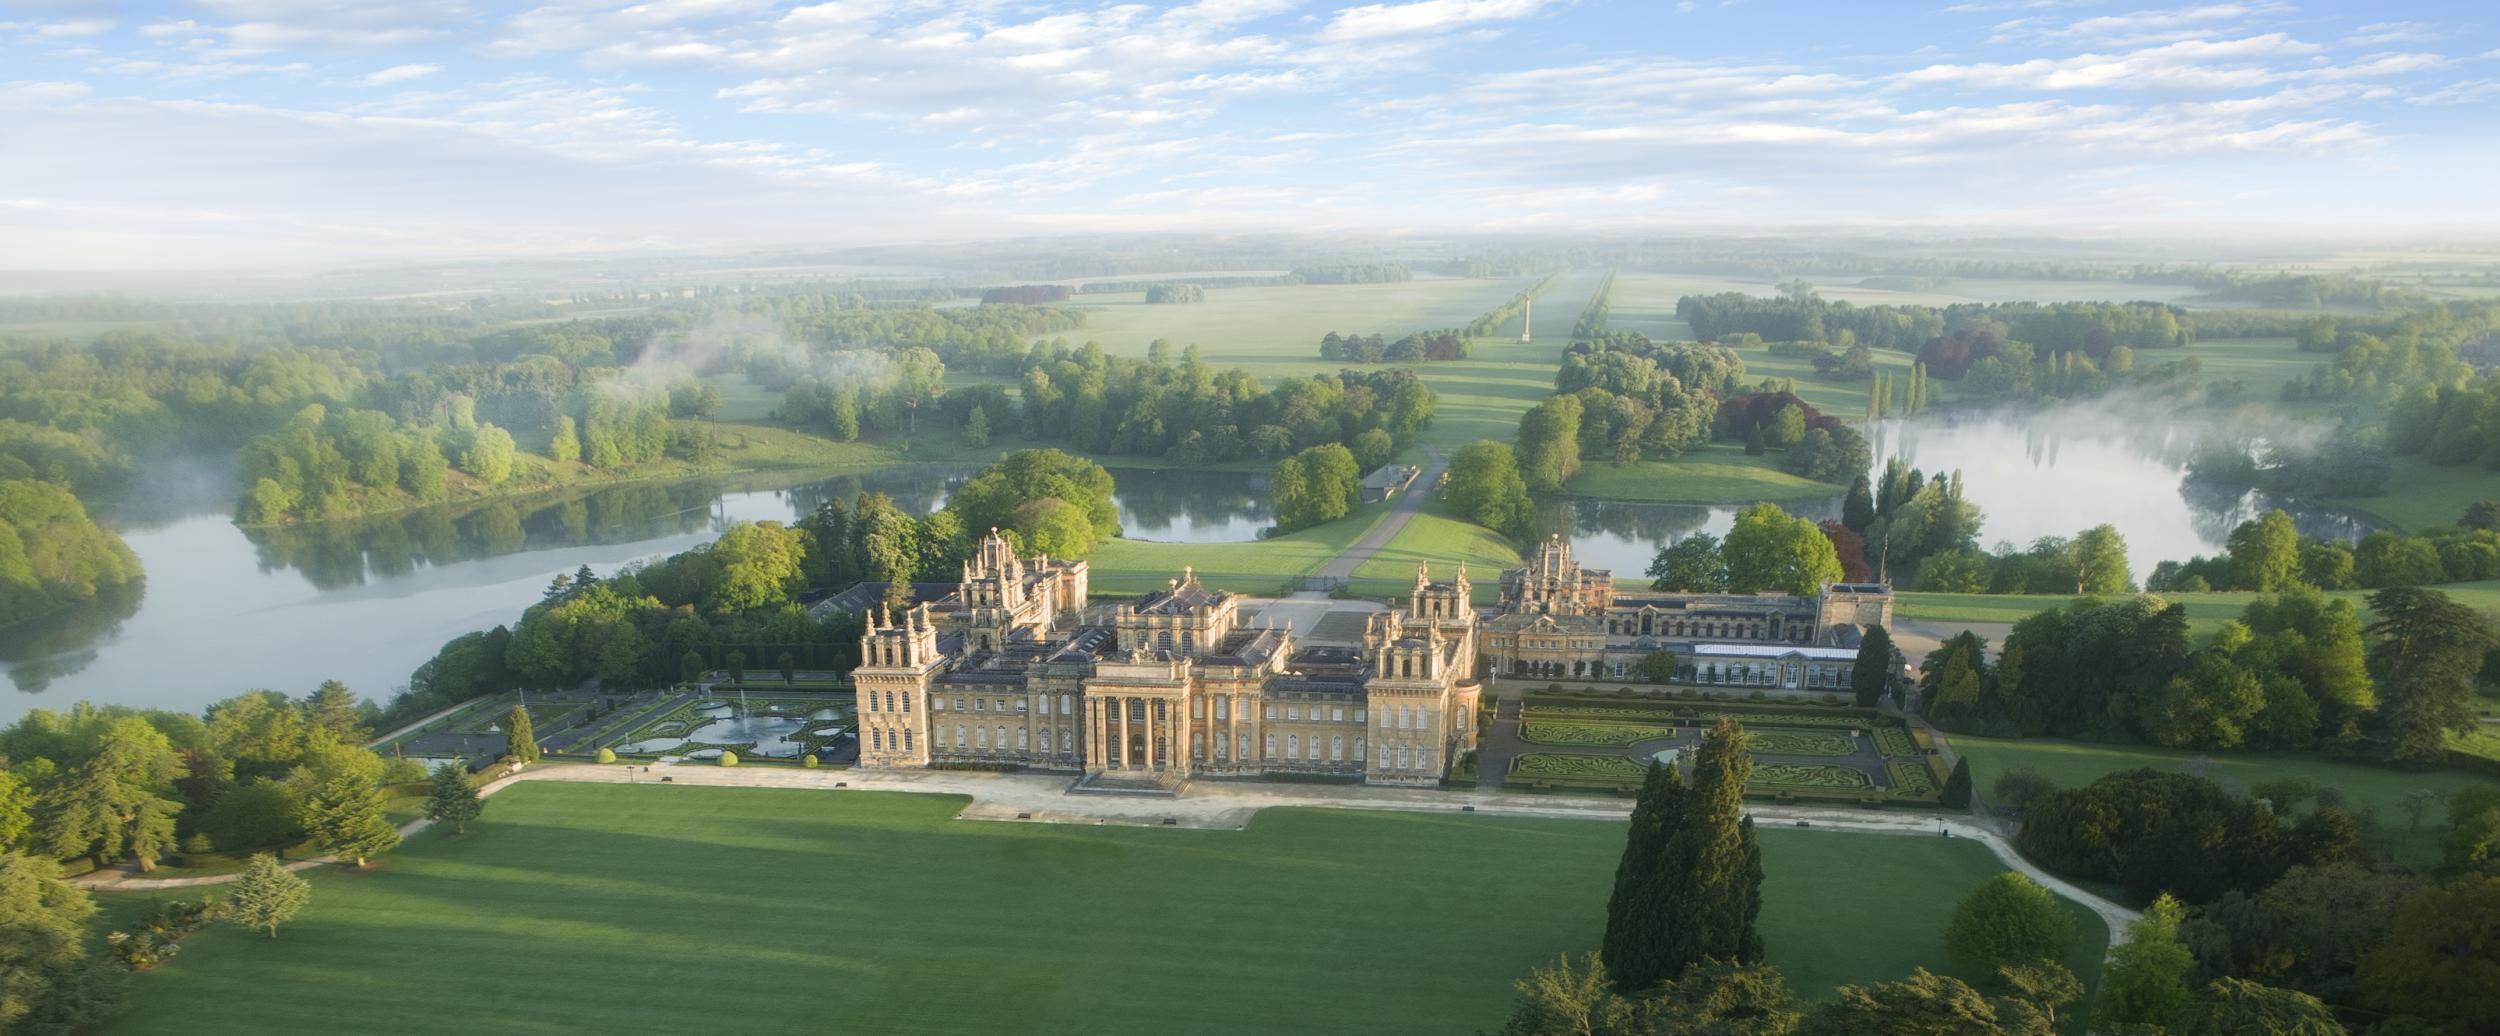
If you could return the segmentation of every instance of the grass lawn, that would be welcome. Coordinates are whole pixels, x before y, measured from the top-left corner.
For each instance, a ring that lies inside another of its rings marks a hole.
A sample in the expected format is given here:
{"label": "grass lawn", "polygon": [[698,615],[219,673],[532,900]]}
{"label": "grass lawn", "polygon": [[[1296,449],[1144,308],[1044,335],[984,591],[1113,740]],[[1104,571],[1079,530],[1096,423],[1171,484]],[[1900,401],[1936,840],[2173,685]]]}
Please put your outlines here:
{"label": "grass lawn", "polygon": [[1101,542],[1088,557],[1090,593],[1099,596],[1140,593],[1163,586],[1167,580],[1179,577],[1184,566],[1192,566],[1198,579],[1209,587],[1259,595],[1274,594],[1291,581],[1324,565],[1369,530],[1387,511],[1384,504],[1367,504],[1339,520],[1266,540],[1208,544],[1115,539]]}
{"label": "grass lawn", "polygon": [[[705,1031],[722,1027],[889,1033],[1456,1032],[1499,1025],[1515,978],[1562,953],[1594,948],[1624,828],[1590,821],[1288,809],[1263,811],[1243,832],[957,822],[953,797],[767,789],[692,789],[541,783],[504,792],[465,839],[423,835],[371,872],[317,874],[312,905],[273,942],[224,925],[195,936],[175,962],[137,977],[117,1032]],[[1772,960],[1807,994],[1943,966],[1939,932],[1954,901],[2000,868],[1982,846],[1967,841],[1766,829],[1763,933]],[[2104,933],[2086,922],[2076,964],[2097,960]],[[107,914],[124,917],[134,896],[108,896]]]}
{"label": "grass lawn", "polygon": [[2289,776],[2304,776],[2319,786],[2340,789],[2351,808],[2375,810],[2400,860],[2420,867],[2436,863],[2439,851],[2437,830],[2445,815],[2436,806],[2417,829],[2401,805],[2406,794],[2424,788],[2443,795],[2470,784],[2491,783],[2485,779],[2455,771],[2413,772],[2325,760],[2313,754],[2261,753],[2202,753],[2134,745],[2093,744],[2051,739],[2001,739],[1952,734],[1950,740],[1956,751],[1972,760],[1974,784],[1985,795],[1999,776],[2011,769],[2030,766],[2062,787],[2078,787],[2111,772],[2141,767],[2169,770],[2198,767],[2206,777],[2244,791],[2261,782]]}
{"label": "grass lawn", "polygon": [[1846,487],[1811,480],[1780,470],[1778,454],[1747,455],[1739,444],[1713,442],[1674,460],[1640,462],[1620,465],[1607,461],[1583,461],[1580,472],[1565,488],[1573,495],[1606,499],[1697,504],[1743,504],[1829,498],[1845,493]]}
{"label": "grass lawn", "polygon": [[2328,504],[2369,515],[2405,531],[2417,532],[2430,528],[2457,524],[2470,504],[2482,500],[2500,499],[2500,475],[2475,464],[2448,466],[2431,465],[2418,455],[2395,458],[2390,467],[2389,491],[2379,496],[2331,499]]}
{"label": "grass lawn", "polygon": [[[1964,624],[2012,623],[2037,612],[2064,606],[2074,598],[2055,595],[1998,595],[1900,591],[1895,595],[1897,617],[1931,624],[1950,631]],[[2214,632],[2224,622],[2237,618],[2256,594],[2254,592],[2162,593],[2165,600],[2185,605],[2193,631],[2200,636]],[[2500,580],[2435,585],[2430,587],[2500,620]],[[2368,621],[2367,590],[2330,591],[2328,596],[2351,600]]]}
{"label": "grass lawn", "polygon": [[1449,580],[1458,564],[1466,564],[1478,603],[1490,604],[1498,599],[1500,571],[1520,564],[1520,555],[1503,537],[1480,526],[1447,515],[1436,502],[1414,516],[1394,539],[1357,568],[1348,592],[1366,597],[1401,597],[1411,594],[1417,564],[1430,564],[1434,580]]}

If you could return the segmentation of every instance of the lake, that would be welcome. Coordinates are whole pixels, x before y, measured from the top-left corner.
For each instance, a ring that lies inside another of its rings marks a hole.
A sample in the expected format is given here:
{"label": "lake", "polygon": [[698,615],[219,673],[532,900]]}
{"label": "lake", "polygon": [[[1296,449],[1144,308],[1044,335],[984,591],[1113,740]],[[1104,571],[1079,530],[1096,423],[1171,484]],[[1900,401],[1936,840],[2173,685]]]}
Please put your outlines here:
{"label": "lake", "polygon": [[[2094,412],[2054,411],[2030,415],[1942,416],[1878,422],[1869,432],[1876,477],[1895,455],[1927,474],[1962,471],[1966,496],[1984,511],[1981,544],[1993,550],[2050,536],[2065,537],[2106,521],[2126,538],[2134,574],[2139,581],[2159,562],[2219,553],[2233,528],[2278,506],[2291,514],[2304,535],[2355,540],[2373,527],[2357,516],[2262,494],[2190,481],[2185,470],[2197,436],[2193,425],[2111,421]],[[1540,532],[1569,535],[1578,560],[1625,577],[1640,577],[1659,548],[1696,534],[1725,535],[1742,506],[1658,504],[1571,498],[1540,501]],[[1841,496],[1788,503],[1786,511],[1817,521],[1839,517]]]}
{"label": "lake", "polygon": [[[217,491],[158,495],[112,520],[148,573],[144,589],[78,612],[0,632],[0,665],[19,694],[0,694],[0,724],[37,707],[63,709],[81,699],[189,711],[244,690],[267,687],[300,697],[326,679],[340,679],[361,695],[381,701],[405,686],[413,669],[456,635],[514,621],[557,575],[586,565],[603,574],[710,542],[729,523],[758,520],[792,521],[830,497],[884,491],[914,514],[934,510],[971,470],[917,465],[824,479],[786,489],[740,489],[715,481],[631,484],[421,510],[317,525],[247,531],[234,526]],[[1272,520],[1263,491],[1247,473],[1113,470],[1124,531],[1138,538],[1196,542],[1251,540]]]}

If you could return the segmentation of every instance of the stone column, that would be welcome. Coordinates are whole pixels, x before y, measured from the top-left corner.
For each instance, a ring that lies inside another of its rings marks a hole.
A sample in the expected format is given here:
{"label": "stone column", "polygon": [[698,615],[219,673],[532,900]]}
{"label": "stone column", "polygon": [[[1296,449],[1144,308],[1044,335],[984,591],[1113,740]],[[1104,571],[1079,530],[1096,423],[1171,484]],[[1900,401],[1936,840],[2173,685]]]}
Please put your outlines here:
{"label": "stone column", "polygon": [[1083,698],[1084,705],[1082,732],[1085,744],[1081,747],[1086,768],[1099,768],[1103,741],[1099,732],[1100,708],[1099,699],[1089,695]]}

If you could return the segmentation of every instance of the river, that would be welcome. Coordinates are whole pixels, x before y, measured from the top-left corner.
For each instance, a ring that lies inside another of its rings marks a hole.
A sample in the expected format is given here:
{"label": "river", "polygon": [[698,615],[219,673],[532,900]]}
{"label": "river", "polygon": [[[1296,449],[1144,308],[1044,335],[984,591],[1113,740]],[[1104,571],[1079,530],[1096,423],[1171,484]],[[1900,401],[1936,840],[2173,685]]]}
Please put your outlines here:
{"label": "river", "polygon": [[[163,494],[111,520],[145,565],[145,588],[73,614],[0,632],[0,663],[18,694],[0,694],[0,724],[36,707],[64,709],[81,699],[189,711],[247,689],[268,688],[299,696],[326,679],[340,679],[361,695],[381,701],[405,686],[412,671],[455,635],[514,621],[557,575],[587,565],[601,574],[707,543],[731,522],[761,520],[792,521],[828,498],[878,490],[915,514],[932,511],[970,470],[916,464],[776,489],[737,489],[716,481],[631,484],[298,527],[248,531],[234,526],[216,493]],[[1194,542],[1251,540],[1272,521],[1263,489],[1247,474],[1113,469],[1124,534],[1141,539]]]}

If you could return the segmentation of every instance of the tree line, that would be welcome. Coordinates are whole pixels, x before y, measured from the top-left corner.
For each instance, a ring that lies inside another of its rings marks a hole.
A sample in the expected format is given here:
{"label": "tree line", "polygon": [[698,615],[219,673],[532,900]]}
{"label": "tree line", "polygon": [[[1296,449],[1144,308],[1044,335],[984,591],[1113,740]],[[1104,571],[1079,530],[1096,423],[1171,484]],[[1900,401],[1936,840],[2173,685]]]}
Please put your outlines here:
{"label": "tree line", "polygon": [[1547,274],[1531,286],[1473,320],[1463,329],[1463,336],[1471,338],[1488,335],[1505,324],[1510,319],[1521,317],[1533,301],[1549,291],[1561,274],[1559,270]]}
{"label": "tree line", "polygon": [[[666,391],[601,381],[568,404],[580,413],[558,412],[544,429],[526,431],[536,448],[525,450],[512,431],[477,417],[474,399],[461,393],[443,396],[439,409],[420,418],[395,419],[384,411],[307,405],[280,428],[245,445],[240,454],[244,490],[236,508],[238,520],[251,526],[333,518],[442,500],[463,485],[493,488],[514,480],[534,485],[560,481],[564,470],[578,463],[613,473],[671,458],[699,462],[709,457],[713,446],[707,429],[671,425],[672,399]],[[718,401],[696,390],[681,406],[697,415]]]}
{"label": "tree line", "polygon": [[1607,321],[1611,313],[1610,300],[1617,272],[1610,269],[1602,278],[1573,325],[1572,335],[1575,340],[1596,339],[1605,333]]}
{"label": "tree line", "polygon": [[1468,358],[1473,342],[1457,330],[1413,331],[1392,342],[1379,333],[1366,335],[1329,332],[1322,339],[1318,353],[1322,359],[1367,363],[1400,363],[1457,360]]}
{"label": "tree line", "polygon": [[2183,347],[2195,337],[2184,310],[2156,303],[2070,302],[1963,303],[1940,307],[1901,305],[1861,306],[1824,300],[1807,285],[1791,284],[1776,298],[1733,292],[1681,297],[1676,312],[1700,341],[1715,341],[1747,332],[1768,341],[1810,341],[1845,348],[1852,343],[1912,353],[1952,332],[1978,331],[2031,343],[2044,353],[2079,352],[2098,361],[2119,345],[2136,351]]}
{"label": "tree line", "polygon": [[2302,584],[2332,591],[2500,579],[2500,506],[2473,505],[2457,525],[2433,528],[2415,535],[2375,529],[2355,543],[2302,536],[2289,516],[2279,509],[2234,527],[2221,555],[2158,563],[2147,579],[2147,589],[2164,592],[2199,592],[2207,590],[2274,590]]}
{"label": "tree line", "polygon": [[0,629],[86,603],[122,587],[135,585],[143,575],[137,557],[116,533],[92,521],[75,495],[62,484],[28,479],[0,478]]}
{"label": "tree line", "polygon": [[1215,371],[1193,345],[1174,363],[1169,344],[1158,339],[1143,359],[1109,356],[1094,342],[1072,351],[1059,342],[1037,355],[1023,373],[1020,424],[1029,437],[1064,442],[1081,452],[1162,457],[1189,465],[1250,458],[1276,459],[1328,442],[1359,450],[1366,432],[1381,431],[1398,450],[1408,445],[1433,417],[1434,395],[1411,370],[1348,371],[1284,380],[1265,388],[1244,370]]}
{"label": "tree line", "polygon": [[2012,770],[1997,781],[1997,799],[2024,816],[2015,842],[2027,858],[2077,880],[2112,883],[2149,908],[2111,957],[2100,994],[2107,1021],[2178,1030],[2197,1016],[2198,989],[2276,989],[2274,1008],[2224,1032],[2342,1033],[2347,1018],[2375,1033],[2487,1032],[2500,1023],[2500,1002],[2486,995],[2484,975],[2500,964],[2500,950],[2481,937],[2500,914],[2500,872],[2490,852],[2500,825],[2500,787],[2469,785],[2444,798],[2426,790],[2404,798],[2410,828],[2419,829],[2428,814],[2445,813],[2442,861],[2427,874],[2389,860],[2390,819],[2346,807],[2340,790],[2296,776],[2267,781],[2240,795],[2196,774],[2140,769],[2106,775],[2083,787],[2062,790],[2032,771]]}
{"label": "tree line", "polygon": [[2326,598],[2312,587],[2295,586],[2260,596],[2202,645],[2192,643],[2185,607],[2150,594],[2114,599],[2088,597],[2018,620],[1993,666],[1984,658],[1984,642],[1966,630],[1930,655],[1921,686],[1928,716],[1942,728],[2000,735],[2137,740],[2178,748],[2275,750],[2321,748],[2340,756],[2398,765],[2429,766],[2446,758],[2448,736],[2475,729],[2473,697],[2485,659],[2500,640],[2480,614],[2436,591],[2404,586],[2378,591],[2368,598],[2374,619],[2365,627],[2350,601]]}
{"label": "tree line", "polygon": [[799,601],[804,590],[840,590],[860,581],[886,582],[886,605],[904,605],[913,581],[954,581],[983,533],[997,527],[1023,550],[1077,558],[1118,530],[1111,477],[1099,465],[1051,449],[1013,452],[952,491],[945,509],[916,518],[877,492],[827,500],[793,525],[765,522],[735,524],[710,544],[600,578],[588,570],[560,578],[515,623],[454,638],[412,676],[409,690],[390,704],[387,716],[415,715],[514,688],[572,687],[591,680],[622,687],[664,687],[728,664],[732,654],[755,660],[785,656],[810,669],[846,670],[856,665],[861,615],[837,610],[815,616]]}

